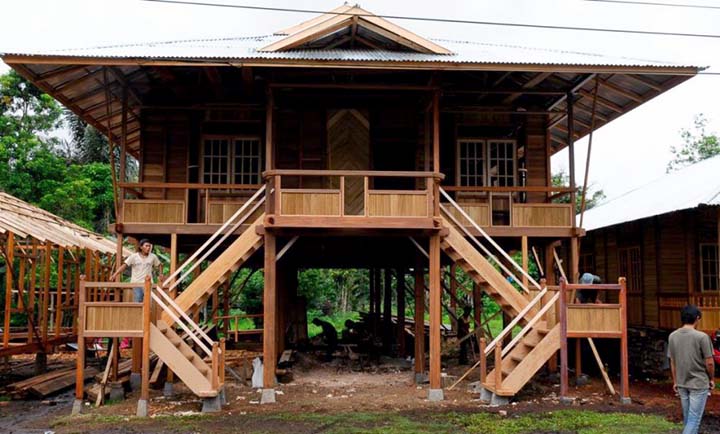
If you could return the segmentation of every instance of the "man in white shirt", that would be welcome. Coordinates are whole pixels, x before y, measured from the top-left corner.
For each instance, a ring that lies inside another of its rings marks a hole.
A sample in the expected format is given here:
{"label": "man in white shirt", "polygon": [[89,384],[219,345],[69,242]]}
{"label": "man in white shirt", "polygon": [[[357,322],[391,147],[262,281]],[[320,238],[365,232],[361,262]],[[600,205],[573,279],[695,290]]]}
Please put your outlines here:
{"label": "man in white shirt", "polygon": [[131,275],[130,282],[140,284],[133,289],[133,302],[142,302],[144,293],[144,284],[146,276],[150,276],[153,283],[155,282],[153,278],[153,269],[157,269],[159,280],[163,280],[162,269],[162,264],[158,257],[152,252],[152,244],[146,239],[141,239],[138,245],[138,252],[134,253],[126,258],[124,264],[110,276],[110,280],[114,281],[117,275],[121,275],[129,266],[131,270]]}

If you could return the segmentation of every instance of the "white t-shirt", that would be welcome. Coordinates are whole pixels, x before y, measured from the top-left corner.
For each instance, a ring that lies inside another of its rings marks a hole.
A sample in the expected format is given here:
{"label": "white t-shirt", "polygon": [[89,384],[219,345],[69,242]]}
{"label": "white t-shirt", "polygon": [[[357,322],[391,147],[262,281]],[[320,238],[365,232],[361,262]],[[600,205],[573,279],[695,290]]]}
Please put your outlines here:
{"label": "white t-shirt", "polygon": [[130,282],[135,283],[141,283],[145,281],[146,276],[150,275],[152,283],[154,283],[152,272],[153,267],[158,267],[161,263],[156,254],[150,253],[146,256],[137,252],[130,255],[125,261],[126,265],[131,268],[131,277]]}

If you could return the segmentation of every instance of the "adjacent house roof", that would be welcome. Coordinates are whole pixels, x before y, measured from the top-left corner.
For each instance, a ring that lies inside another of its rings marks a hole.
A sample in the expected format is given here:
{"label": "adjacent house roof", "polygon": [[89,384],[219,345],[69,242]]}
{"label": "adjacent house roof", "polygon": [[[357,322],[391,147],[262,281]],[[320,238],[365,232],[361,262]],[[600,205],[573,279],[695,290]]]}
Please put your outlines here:
{"label": "adjacent house roof", "polygon": [[703,205],[710,206],[720,206],[720,156],[716,156],[664,176],[649,183],[605,202],[593,208],[585,213],[583,224],[586,230],[592,230],[663,214],[675,211],[690,209]]}
{"label": "adjacent house roof", "polygon": [[101,235],[85,229],[38,207],[32,205],[4,192],[0,192],[0,234],[11,232],[21,238],[31,237],[42,242],[47,242],[68,248],[72,247],[87,248],[98,252],[115,254],[116,250],[116,242],[106,238]]}

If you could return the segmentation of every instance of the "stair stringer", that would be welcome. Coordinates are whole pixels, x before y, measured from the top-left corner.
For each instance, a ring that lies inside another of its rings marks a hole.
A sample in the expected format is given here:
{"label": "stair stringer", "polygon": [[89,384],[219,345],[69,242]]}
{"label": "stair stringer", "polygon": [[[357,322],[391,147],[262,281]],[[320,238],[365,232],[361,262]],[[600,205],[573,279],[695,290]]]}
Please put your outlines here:
{"label": "stair stringer", "polygon": [[[560,324],[556,324],[522,359],[508,374],[503,380],[502,387],[498,390],[495,386],[495,368],[486,375],[486,381],[483,385],[488,389],[501,396],[513,396],[519,392],[532,378],[544,364],[560,350]],[[501,368],[504,372],[515,363],[512,357],[517,355],[523,351],[523,344],[521,340],[510,353],[503,358]]]}
{"label": "stair stringer", "polygon": [[[264,237],[258,233],[257,229],[262,226],[265,214],[263,213],[224,251],[196,278],[188,286],[182,293],[175,298],[175,302],[183,312],[188,313],[201,301],[206,298],[222,283],[228,278],[228,274],[238,269],[256,251],[263,245]],[[161,318],[169,325],[174,324],[174,320],[164,311]]]}
{"label": "stair stringer", "polygon": [[[183,349],[188,355],[187,351],[194,352],[180,337],[180,347],[176,347],[167,335],[162,332],[158,326],[150,324],[150,348],[183,382],[183,383],[199,397],[212,397],[217,396],[218,391],[212,389],[212,384],[209,378],[211,374],[210,369],[204,361],[197,355],[190,361],[183,353]],[[168,327],[160,319],[157,324],[162,327]],[[175,334],[169,326],[167,330],[168,335]],[[203,365],[205,367],[207,374],[203,374],[200,370]]]}
{"label": "stair stringer", "polygon": [[[443,225],[448,228],[448,234],[441,240],[441,246],[448,256],[454,251],[464,260],[465,264],[459,264],[467,272],[466,266],[470,268],[485,281],[479,281],[472,274],[468,273],[476,282],[489,284],[501,300],[495,299],[507,313],[514,316],[521,312],[529,302],[512,284],[508,282],[500,272],[468,241],[461,234],[447,219],[443,218]],[[531,318],[537,312],[537,308],[532,308],[525,317]]]}

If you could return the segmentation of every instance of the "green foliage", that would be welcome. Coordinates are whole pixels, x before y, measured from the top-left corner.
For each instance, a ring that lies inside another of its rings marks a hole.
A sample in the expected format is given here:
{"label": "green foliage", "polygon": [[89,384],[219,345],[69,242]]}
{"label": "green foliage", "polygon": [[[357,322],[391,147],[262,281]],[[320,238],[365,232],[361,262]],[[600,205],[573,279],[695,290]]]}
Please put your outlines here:
{"label": "green foliage", "polygon": [[[588,210],[599,204],[603,200],[607,197],[602,189],[593,191],[594,189],[594,184],[589,184],[587,188],[587,192],[585,209]],[[551,186],[562,187],[567,187],[569,184],[569,176],[563,169],[561,171],[552,175],[551,182]],[[576,203],[575,205],[576,213],[580,213],[581,209],[582,195],[584,190],[582,185],[576,187]],[[570,195],[564,195],[553,200],[556,203],[570,203]]]}
{"label": "green foliage", "polygon": [[671,151],[673,158],[668,164],[666,171],[668,173],[717,155],[720,155],[720,137],[715,133],[711,133],[707,132],[707,127],[708,121],[703,114],[697,114],[694,119],[694,129],[682,129],[680,133],[682,141],[681,147],[671,146]]}

